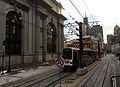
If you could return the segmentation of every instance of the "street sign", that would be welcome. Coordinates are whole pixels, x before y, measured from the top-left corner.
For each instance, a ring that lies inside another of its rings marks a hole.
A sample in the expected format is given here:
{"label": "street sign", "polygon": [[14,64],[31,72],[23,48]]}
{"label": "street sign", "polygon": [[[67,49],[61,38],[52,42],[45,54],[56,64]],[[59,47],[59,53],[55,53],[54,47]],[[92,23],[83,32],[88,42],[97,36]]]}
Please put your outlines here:
{"label": "street sign", "polygon": [[61,68],[64,64],[64,62],[63,58],[59,57],[58,58],[57,57],[55,61],[57,66],[58,68],[59,66],[60,74],[60,87],[61,87]]}
{"label": "street sign", "polygon": [[59,67],[62,67],[64,65],[64,61],[63,58],[56,58],[55,63],[56,61],[56,65]]}

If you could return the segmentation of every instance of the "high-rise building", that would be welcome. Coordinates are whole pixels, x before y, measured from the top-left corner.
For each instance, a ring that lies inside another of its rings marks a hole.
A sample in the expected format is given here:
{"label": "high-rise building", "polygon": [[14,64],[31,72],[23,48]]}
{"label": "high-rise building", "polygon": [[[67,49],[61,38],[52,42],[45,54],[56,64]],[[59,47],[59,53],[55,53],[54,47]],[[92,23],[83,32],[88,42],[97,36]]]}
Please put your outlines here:
{"label": "high-rise building", "polygon": [[98,25],[94,25],[90,30],[89,28],[89,35],[96,37],[98,37],[98,34],[100,37],[100,34],[103,39],[103,30],[102,26]]}
{"label": "high-rise building", "polygon": [[90,28],[88,32],[90,36],[94,36],[94,37],[98,38],[101,52],[105,49],[104,48],[103,40],[104,42],[103,37],[103,30],[102,26],[98,25],[94,25],[91,29]]}
{"label": "high-rise building", "polygon": [[89,24],[88,23],[88,17],[85,16],[83,20],[83,25],[82,34],[84,35],[88,35]]}
{"label": "high-rise building", "polygon": [[107,37],[107,44],[111,46],[112,45],[113,35],[112,34],[108,34]]}

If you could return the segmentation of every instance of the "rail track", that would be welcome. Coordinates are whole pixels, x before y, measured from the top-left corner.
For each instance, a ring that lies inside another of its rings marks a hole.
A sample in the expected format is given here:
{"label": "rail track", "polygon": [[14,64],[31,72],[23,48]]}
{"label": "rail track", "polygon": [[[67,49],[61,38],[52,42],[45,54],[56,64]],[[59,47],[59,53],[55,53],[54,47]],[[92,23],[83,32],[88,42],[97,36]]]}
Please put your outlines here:
{"label": "rail track", "polygon": [[92,73],[91,73],[83,80],[78,84],[77,83],[76,87],[104,87],[108,84],[107,83],[106,81],[107,81],[110,74],[108,70],[110,70],[107,68],[110,68],[110,61],[111,60],[107,61],[107,59],[105,60],[94,69],[93,69]]}
{"label": "rail track", "polygon": [[[83,76],[85,75],[80,75],[80,76],[75,73],[72,73],[72,74],[62,79],[61,83],[62,87],[75,87],[79,84],[76,83],[80,82],[81,78],[85,77]],[[99,61],[96,62],[92,64],[87,67],[87,70],[90,71],[98,64],[101,62]],[[60,87],[60,83],[59,82],[55,84],[49,87]],[[87,73],[87,72],[86,71],[86,73]],[[82,80],[83,80],[83,79],[82,78]]]}
{"label": "rail track", "polygon": [[[28,81],[26,82],[23,82],[23,83],[17,84],[11,87],[47,87],[56,82],[56,81],[59,81],[62,78],[66,77],[67,76],[71,74],[71,72],[63,72],[63,69],[62,69],[60,71],[58,70],[56,72],[48,74],[46,76],[43,76]],[[62,77],[60,78],[60,77]],[[61,75],[61,76],[60,76]]]}
{"label": "rail track", "polygon": [[[107,58],[103,59],[104,60],[98,62],[91,67],[90,66],[88,72],[84,75],[78,76],[74,73],[73,75],[68,77],[69,78],[63,79],[61,85],[64,87],[111,87],[109,86],[108,86],[108,82],[111,82],[107,80],[109,79],[110,81],[110,66],[111,60],[112,59]],[[57,84],[55,85],[57,86],[50,86],[53,87],[60,87],[59,83]]]}

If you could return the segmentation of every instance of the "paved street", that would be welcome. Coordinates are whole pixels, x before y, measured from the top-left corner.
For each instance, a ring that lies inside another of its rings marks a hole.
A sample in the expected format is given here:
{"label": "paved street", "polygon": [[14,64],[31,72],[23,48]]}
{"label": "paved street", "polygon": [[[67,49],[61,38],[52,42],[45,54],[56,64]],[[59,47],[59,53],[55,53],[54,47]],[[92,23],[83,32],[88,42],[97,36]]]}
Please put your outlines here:
{"label": "paved street", "polygon": [[[111,67],[109,65],[110,59],[107,57],[105,57],[102,61],[102,62],[99,66],[95,67],[95,72],[93,69],[92,73],[89,74],[85,80],[87,81],[84,83],[84,84],[81,82],[83,85],[81,86],[87,87],[103,87],[104,83],[105,80],[106,82],[106,79],[105,79],[108,74],[107,72],[109,67]],[[81,84],[77,86],[80,87],[81,85]]]}
{"label": "paved street", "polygon": [[[120,64],[119,63],[117,56],[116,58],[115,55],[111,54],[108,55],[104,57],[103,57],[101,61],[97,61],[97,64],[94,66],[96,67],[94,67],[84,75],[80,76],[78,76],[74,75],[68,78],[64,81],[61,82],[62,86],[75,87],[119,87],[120,83],[119,82],[120,78],[119,75],[120,77],[119,69],[118,69]],[[113,76],[115,76],[113,80],[114,82],[111,81],[111,76],[115,75]],[[58,87],[59,87],[59,83],[55,86]]]}
{"label": "paved street", "polygon": [[[120,64],[117,56],[116,58],[115,55],[111,54],[109,55],[108,55],[103,58],[102,59],[101,64],[96,66],[94,71],[94,68],[93,71],[88,74],[85,79],[82,80],[78,86],[79,87],[120,87]],[[112,80],[113,79],[111,82],[111,76],[112,78],[113,76]]]}
{"label": "paved street", "polygon": [[[120,85],[120,76],[119,78],[120,74],[120,64],[118,60],[118,57],[115,57],[115,55],[111,54],[108,55],[102,58],[103,59],[99,61],[95,61],[97,62],[93,64],[91,69],[85,74],[81,76],[77,76],[75,73],[71,76],[68,78],[70,79],[62,80],[61,83],[64,87],[66,85],[68,87],[119,87]],[[1,75],[0,80],[0,85],[1,85],[0,87],[10,87],[9,83],[14,84],[16,84],[17,83],[18,85],[17,81],[21,80],[21,82],[24,82],[27,77],[28,79],[32,76],[31,81],[33,77],[39,75],[39,76],[41,75],[45,75],[45,72],[51,71],[57,69],[57,67],[53,65],[54,66],[41,66],[35,69],[32,69],[19,71],[19,73],[10,75]],[[59,87],[59,83],[53,86],[57,87],[57,86]],[[41,85],[37,86],[40,87],[40,86]],[[51,87],[54,85],[50,86]]]}
{"label": "paved street", "polygon": [[8,87],[11,85],[11,86],[15,84],[18,84],[18,82],[22,82],[20,83],[25,82],[23,81],[30,79],[28,80],[32,80],[32,78],[44,75],[46,75],[46,71],[48,73],[49,72],[50,74],[50,72],[55,70],[57,67],[54,65],[50,66],[40,66],[36,68],[34,68],[23,70],[18,71],[18,73],[14,74],[4,74],[0,76],[0,87],[5,87],[3,86]]}

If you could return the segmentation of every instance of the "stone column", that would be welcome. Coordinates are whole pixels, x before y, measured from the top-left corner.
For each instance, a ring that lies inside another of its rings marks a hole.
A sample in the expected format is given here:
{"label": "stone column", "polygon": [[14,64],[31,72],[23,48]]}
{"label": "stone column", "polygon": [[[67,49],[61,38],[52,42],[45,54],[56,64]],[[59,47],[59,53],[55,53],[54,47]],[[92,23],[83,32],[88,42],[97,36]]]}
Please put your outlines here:
{"label": "stone column", "polygon": [[63,41],[64,37],[63,26],[58,19],[57,27],[58,26],[57,30],[58,28],[57,32],[58,31],[57,33],[58,37],[57,36],[58,40],[58,43],[57,50],[58,48],[57,53],[61,53],[61,50],[64,46],[64,39]]}
{"label": "stone column", "polygon": [[47,48],[47,26],[46,25],[47,21],[46,23],[47,19],[47,15],[45,14],[40,15],[42,16],[42,23],[43,33],[42,37],[43,37],[42,41],[43,45],[43,56],[42,61],[45,62],[46,60]]}
{"label": "stone column", "polygon": [[61,49],[64,48],[64,26],[65,25],[61,24]]}
{"label": "stone column", "polygon": [[59,20],[58,21],[58,35],[57,33],[58,37],[58,55],[60,53],[61,43],[61,30]]}
{"label": "stone column", "polygon": [[56,29],[57,33],[56,31],[57,35],[56,33],[57,38],[56,36],[57,40],[57,42],[56,49],[58,50],[56,50],[58,55],[60,52],[60,42],[61,44],[60,39],[60,35],[61,37],[60,32],[60,28],[59,24],[59,20],[58,18],[57,25],[57,31]]}
{"label": "stone column", "polygon": [[40,15],[36,15],[36,21],[35,34],[35,52],[38,53],[40,52],[40,26],[41,28],[40,23]]}
{"label": "stone column", "polygon": [[36,13],[35,26],[35,63],[38,63],[39,62],[39,58],[40,48],[40,16],[41,15],[37,14],[37,11]]}

